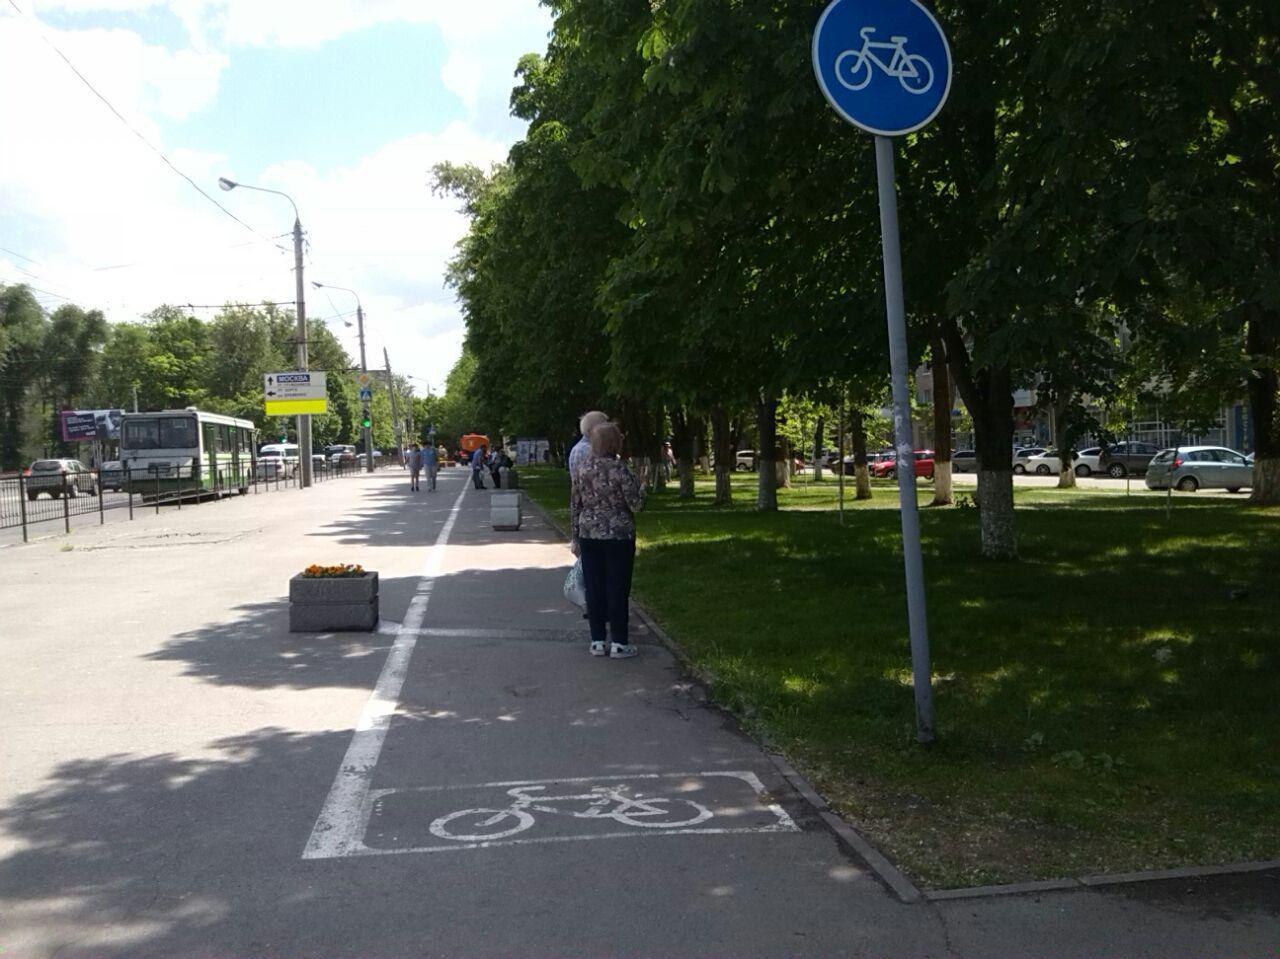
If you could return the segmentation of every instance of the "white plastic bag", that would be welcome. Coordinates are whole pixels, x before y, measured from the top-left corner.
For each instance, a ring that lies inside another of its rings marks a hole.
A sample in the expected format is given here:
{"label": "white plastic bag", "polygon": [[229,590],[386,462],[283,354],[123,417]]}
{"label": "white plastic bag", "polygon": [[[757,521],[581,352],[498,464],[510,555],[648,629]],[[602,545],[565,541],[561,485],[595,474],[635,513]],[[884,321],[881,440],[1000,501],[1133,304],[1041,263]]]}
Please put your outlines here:
{"label": "white plastic bag", "polygon": [[565,598],[575,605],[585,609],[586,603],[585,585],[580,557],[570,569],[564,582],[563,590]]}

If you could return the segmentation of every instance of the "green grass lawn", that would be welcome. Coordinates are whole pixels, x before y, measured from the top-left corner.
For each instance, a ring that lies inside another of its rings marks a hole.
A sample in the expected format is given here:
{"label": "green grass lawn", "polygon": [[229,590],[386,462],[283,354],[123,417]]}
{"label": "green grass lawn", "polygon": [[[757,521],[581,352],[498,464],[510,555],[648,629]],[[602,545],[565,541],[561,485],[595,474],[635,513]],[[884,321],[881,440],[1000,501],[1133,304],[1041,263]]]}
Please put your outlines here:
{"label": "green grass lawn", "polygon": [[[712,507],[710,485],[700,481],[697,500],[682,503],[672,491],[654,494],[640,520],[635,596],[664,624],[711,683],[717,699],[806,772],[835,805],[926,887],[942,887],[1280,857],[1280,511],[1252,508],[1238,498],[1175,496],[1170,517],[1161,498],[1037,489],[1017,492],[1020,562],[999,564],[979,558],[978,511],[958,508],[921,511],[939,743],[927,752],[914,745],[913,709],[896,487],[877,483],[872,501],[849,504],[843,528],[834,510],[834,481],[782,491],[779,513],[754,512],[754,476],[740,476],[732,508]],[[530,494],[567,524],[567,474],[535,469],[520,473]]]}

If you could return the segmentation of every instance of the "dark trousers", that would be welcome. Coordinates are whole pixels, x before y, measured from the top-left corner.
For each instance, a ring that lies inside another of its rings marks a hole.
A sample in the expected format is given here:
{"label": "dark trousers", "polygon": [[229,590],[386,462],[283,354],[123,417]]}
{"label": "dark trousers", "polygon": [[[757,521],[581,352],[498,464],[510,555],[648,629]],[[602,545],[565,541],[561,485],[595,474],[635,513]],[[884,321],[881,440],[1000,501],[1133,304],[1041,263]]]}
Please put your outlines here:
{"label": "dark trousers", "polygon": [[474,488],[482,490],[485,489],[482,470],[478,468],[472,468]]}
{"label": "dark trousers", "polygon": [[628,603],[636,548],[635,539],[616,540],[583,538],[579,540],[591,638],[593,642],[605,642],[607,622],[611,641],[620,644],[628,644]]}

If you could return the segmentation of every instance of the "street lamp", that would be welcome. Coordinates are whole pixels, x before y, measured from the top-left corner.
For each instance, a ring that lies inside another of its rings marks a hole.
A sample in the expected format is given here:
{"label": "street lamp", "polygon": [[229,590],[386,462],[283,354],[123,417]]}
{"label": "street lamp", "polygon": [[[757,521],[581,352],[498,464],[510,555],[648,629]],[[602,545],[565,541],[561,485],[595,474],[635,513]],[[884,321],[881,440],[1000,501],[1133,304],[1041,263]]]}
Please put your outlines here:
{"label": "street lamp", "polygon": [[[318,289],[333,289],[347,292],[355,297],[357,304],[357,323],[361,371],[367,374],[367,368],[362,305],[358,294],[352,289],[330,284],[323,284],[317,281],[312,281],[312,286]],[[368,407],[364,407],[365,415],[361,421],[367,420],[370,425],[362,427],[363,440],[366,450],[365,454],[367,472],[374,473],[374,467],[372,456],[371,425],[371,415]]]}
{"label": "street lamp", "polygon": [[[218,184],[223,191],[230,191],[238,187],[281,196],[289,201],[295,212],[295,222],[293,230],[295,269],[297,336],[297,362],[299,370],[306,371],[308,367],[308,359],[303,267],[302,229],[296,204],[289,195],[281,191],[240,183],[225,177],[219,177]],[[300,414],[297,418],[297,424],[302,482],[303,488],[312,486],[312,465],[311,418],[309,414]]]}

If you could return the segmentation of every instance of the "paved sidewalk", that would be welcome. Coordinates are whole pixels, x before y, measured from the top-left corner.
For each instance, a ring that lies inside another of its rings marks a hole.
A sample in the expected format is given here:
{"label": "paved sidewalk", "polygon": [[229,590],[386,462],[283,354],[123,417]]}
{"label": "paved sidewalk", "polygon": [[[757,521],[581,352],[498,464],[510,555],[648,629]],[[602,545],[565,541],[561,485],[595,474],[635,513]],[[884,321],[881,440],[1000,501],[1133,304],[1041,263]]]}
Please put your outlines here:
{"label": "paved sidewalk", "polygon": [[[1272,956],[1280,934],[1277,876],[905,906],[841,846],[763,753],[687,682],[668,652],[639,630],[637,660],[590,658],[581,614],[560,596],[569,552],[536,515],[518,533],[495,533],[487,523],[488,495],[469,490],[469,474],[446,469],[438,493],[409,493],[405,479],[391,472],[279,499],[270,510],[235,501],[75,537],[74,551],[47,542],[1,553],[0,644],[0,957],[34,957],[769,956]],[[290,636],[283,599],[288,575],[311,562],[360,562],[382,574],[384,630],[375,636]]]}

